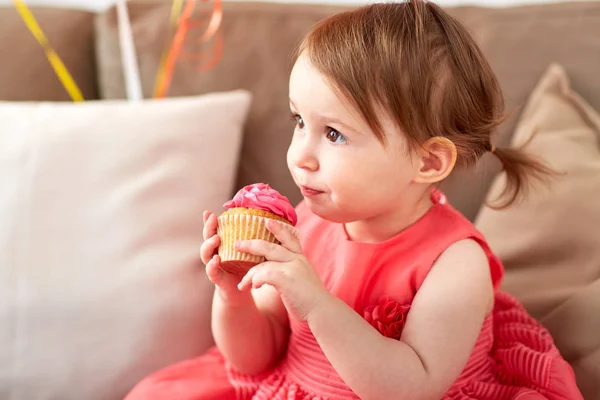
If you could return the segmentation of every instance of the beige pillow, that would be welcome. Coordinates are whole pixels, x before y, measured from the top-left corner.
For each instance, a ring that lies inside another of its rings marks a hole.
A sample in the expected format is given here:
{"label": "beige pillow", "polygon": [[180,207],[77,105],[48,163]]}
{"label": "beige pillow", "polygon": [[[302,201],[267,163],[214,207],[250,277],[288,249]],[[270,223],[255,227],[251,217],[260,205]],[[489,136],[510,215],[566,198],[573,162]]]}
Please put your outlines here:
{"label": "beige pillow", "polygon": [[[549,328],[561,352],[574,367],[579,384],[587,399],[600,399],[600,116],[578,94],[573,92],[563,67],[555,64],[550,66],[531,95],[513,139],[513,146],[525,145],[525,149],[544,160],[557,171],[563,173],[546,186],[533,188],[525,200],[499,212],[486,207],[479,214],[477,226],[487,237],[491,246],[504,262],[506,270],[504,289],[516,296],[534,316]],[[500,175],[493,184],[488,200],[496,199],[504,184],[504,176]]]}
{"label": "beige pillow", "polygon": [[219,210],[234,189],[242,127],[251,101],[248,92],[238,91],[196,97],[134,103],[115,102],[65,103],[0,103],[0,319],[0,399],[118,400],[146,374],[179,360],[201,354],[212,342],[209,323],[212,286],[207,280],[199,257],[203,209]]}

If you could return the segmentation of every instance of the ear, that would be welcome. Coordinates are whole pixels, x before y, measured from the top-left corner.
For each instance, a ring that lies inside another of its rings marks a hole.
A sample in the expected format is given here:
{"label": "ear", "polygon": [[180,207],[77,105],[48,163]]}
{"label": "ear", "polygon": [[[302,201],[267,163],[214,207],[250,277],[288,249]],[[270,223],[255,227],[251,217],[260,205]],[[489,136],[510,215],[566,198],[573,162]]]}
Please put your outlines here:
{"label": "ear", "polygon": [[414,179],[414,183],[421,183],[432,184],[437,183],[443,180],[451,173],[455,166],[457,158],[457,149],[453,142],[444,137],[438,136],[428,140],[422,145],[418,151],[420,159],[420,167],[417,175]]}

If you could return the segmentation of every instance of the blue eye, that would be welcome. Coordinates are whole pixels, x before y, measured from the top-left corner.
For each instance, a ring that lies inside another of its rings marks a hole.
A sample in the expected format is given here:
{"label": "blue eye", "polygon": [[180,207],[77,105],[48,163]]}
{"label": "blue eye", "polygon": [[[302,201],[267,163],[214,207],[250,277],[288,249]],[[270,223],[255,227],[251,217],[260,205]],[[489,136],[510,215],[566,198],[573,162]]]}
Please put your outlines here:
{"label": "blue eye", "polygon": [[346,142],[346,138],[339,132],[334,129],[330,128],[327,129],[329,129],[326,135],[327,139],[328,140],[333,143],[337,144],[344,143]]}

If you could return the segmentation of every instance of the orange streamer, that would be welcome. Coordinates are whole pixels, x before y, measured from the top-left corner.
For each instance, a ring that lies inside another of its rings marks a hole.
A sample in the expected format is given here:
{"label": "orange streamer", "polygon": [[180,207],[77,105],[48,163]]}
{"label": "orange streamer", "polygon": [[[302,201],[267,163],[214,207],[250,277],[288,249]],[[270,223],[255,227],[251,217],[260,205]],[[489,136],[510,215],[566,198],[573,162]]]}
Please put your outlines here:
{"label": "orange streamer", "polygon": [[[191,31],[195,29],[199,24],[192,22],[192,19],[197,0],[186,0],[185,6],[178,22],[177,27],[168,52],[161,62],[157,76],[154,93],[154,98],[164,98],[167,94],[172,81],[175,67],[179,59],[183,58],[201,60],[206,59],[207,54],[203,52],[192,57],[186,56],[183,50],[185,42]],[[200,66],[199,70],[207,70],[215,66],[221,58],[223,45],[222,41],[222,37],[219,30],[223,16],[221,0],[212,0],[213,4],[212,11],[205,32],[197,39],[201,44],[205,44],[209,42],[214,38],[212,57]],[[175,3],[173,9],[177,9]]]}
{"label": "orange streamer", "polygon": [[157,93],[165,78],[165,71],[166,63],[168,58],[173,35],[176,30],[179,23],[179,19],[183,8],[184,0],[173,0],[169,22],[168,34],[166,39],[165,44],[161,57],[158,71],[156,75],[153,93],[153,97],[157,97]]}

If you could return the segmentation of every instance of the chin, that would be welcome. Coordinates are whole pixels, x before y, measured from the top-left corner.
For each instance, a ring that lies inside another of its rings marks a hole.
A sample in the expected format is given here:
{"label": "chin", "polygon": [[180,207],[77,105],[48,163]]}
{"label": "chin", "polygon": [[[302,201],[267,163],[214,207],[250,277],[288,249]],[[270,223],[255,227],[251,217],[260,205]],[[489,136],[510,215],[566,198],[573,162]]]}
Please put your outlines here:
{"label": "chin", "polygon": [[336,207],[313,203],[310,199],[305,199],[305,203],[308,208],[312,213],[321,218],[334,223],[347,223],[352,222],[357,220],[357,218],[351,218],[348,214]]}

